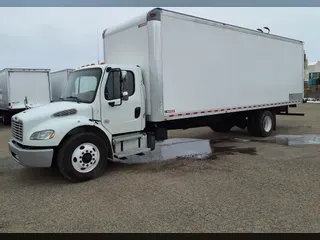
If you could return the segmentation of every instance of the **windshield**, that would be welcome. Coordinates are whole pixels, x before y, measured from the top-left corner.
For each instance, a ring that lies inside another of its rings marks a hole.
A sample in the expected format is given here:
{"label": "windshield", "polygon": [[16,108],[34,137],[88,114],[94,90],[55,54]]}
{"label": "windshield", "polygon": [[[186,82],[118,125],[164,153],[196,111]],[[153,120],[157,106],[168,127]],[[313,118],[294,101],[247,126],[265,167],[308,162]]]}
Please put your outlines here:
{"label": "windshield", "polygon": [[102,73],[102,72],[101,68],[90,68],[92,69],[87,69],[76,71],[71,73],[64,92],[61,98],[61,100],[69,101],[73,101],[89,103],[93,102],[96,94],[97,87],[99,83]]}

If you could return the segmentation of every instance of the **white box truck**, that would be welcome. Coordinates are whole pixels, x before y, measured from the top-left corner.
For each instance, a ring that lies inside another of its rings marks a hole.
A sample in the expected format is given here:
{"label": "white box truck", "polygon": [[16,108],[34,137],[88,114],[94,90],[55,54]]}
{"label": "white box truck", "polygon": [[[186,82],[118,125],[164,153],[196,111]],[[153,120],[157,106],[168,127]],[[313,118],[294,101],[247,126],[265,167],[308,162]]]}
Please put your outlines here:
{"label": "white box truck", "polygon": [[247,129],[252,136],[268,137],[276,127],[276,114],[288,114],[288,106],[295,106],[303,100],[304,51],[303,42],[239,27],[156,8],[149,12],[122,25],[105,30],[103,34],[105,63],[84,66],[72,72],[63,95],[63,100],[49,105],[28,110],[12,117],[12,138],[8,143],[13,159],[25,167],[49,167],[56,165],[64,176],[71,181],[85,181],[99,176],[107,166],[108,161],[154,150],[156,142],[167,139],[167,131],[171,129],[183,129],[207,126],[218,132],[227,132],[234,126]]}
{"label": "white box truck", "polygon": [[54,101],[59,101],[61,96],[69,78],[70,74],[73,70],[74,69],[62,69],[64,70],[55,71],[50,73],[51,91],[51,100]]}
{"label": "white box truck", "polygon": [[30,107],[36,107],[50,103],[50,82],[49,77],[50,69],[38,69],[16,68],[7,68],[0,71],[0,111],[2,118],[3,124],[10,124],[11,116],[15,114],[24,110]]}

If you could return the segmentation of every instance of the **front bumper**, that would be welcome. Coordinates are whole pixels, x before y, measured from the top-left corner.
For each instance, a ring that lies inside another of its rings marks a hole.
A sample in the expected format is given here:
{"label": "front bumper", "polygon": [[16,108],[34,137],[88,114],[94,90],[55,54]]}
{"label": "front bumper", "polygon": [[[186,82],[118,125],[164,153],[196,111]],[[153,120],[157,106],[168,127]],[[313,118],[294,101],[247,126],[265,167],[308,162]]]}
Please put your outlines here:
{"label": "front bumper", "polygon": [[12,159],[21,165],[25,167],[37,167],[42,168],[51,167],[53,156],[54,150],[52,149],[26,149],[21,147],[16,143],[12,140],[11,139],[8,143],[9,151],[10,149]]}

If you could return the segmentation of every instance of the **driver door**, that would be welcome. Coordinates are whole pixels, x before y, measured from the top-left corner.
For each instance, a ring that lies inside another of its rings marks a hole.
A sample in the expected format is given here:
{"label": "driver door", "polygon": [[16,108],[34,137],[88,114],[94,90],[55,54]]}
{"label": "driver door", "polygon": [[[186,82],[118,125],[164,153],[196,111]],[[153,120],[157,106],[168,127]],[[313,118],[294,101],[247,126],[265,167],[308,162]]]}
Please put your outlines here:
{"label": "driver door", "polygon": [[[140,83],[136,78],[136,73],[134,70],[126,69],[120,69],[127,72],[125,82],[122,84],[120,70],[115,71],[113,70],[106,74],[104,78],[101,90],[101,115],[102,125],[113,135],[117,134],[134,132],[141,131],[145,125],[141,123],[145,120],[145,114],[144,109],[142,106],[142,97]],[[122,95],[124,91],[128,92],[128,100],[123,100]]]}

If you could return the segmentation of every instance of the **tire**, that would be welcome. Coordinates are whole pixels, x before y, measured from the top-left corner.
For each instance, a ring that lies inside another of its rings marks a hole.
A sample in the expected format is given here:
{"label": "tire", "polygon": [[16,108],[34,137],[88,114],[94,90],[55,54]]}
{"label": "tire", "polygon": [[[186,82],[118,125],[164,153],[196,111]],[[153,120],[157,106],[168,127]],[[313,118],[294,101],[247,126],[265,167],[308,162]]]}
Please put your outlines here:
{"label": "tire", "polygon": [[10,114],[6,112],[3,112],[2,115],[2,121],[4,125],[10,125],[11,121]]}
{"label": "tire", "polygon": [[107,166],[107,162],[108,150],[104,140],[92,133],[83,132],[85,133],[80,133],[70,136],[62,145],[58,151],[56,161],[57,161],[57,165],[60,171],[65,178],[72,182],[83,182],[91,180],[96,178],[102,175]]}
{"label": "tire", "polygon": [[275,129],[275,122],[274,115],[269,111],[262,111],[255,114],[253,115],[248,117],[248,131],[251,136],[262,137],[269,137],[272,133],[273,129]]}
{"label": "tire", "polygon": [[258,132],[256,126],[256,117],[257,119],[256,115],[250,115],[247,120],[247,129],[250,136],[256,137],[258,136]]}
{"label": "tire", "polygon": [[211,129],[215,132],[221,133],[228,132],[234,127],[234,124],[228,123],[224,123],[220,122],[222,123],[218,123],[210,126]]}

